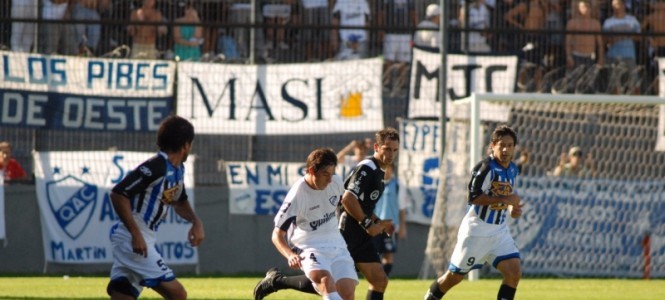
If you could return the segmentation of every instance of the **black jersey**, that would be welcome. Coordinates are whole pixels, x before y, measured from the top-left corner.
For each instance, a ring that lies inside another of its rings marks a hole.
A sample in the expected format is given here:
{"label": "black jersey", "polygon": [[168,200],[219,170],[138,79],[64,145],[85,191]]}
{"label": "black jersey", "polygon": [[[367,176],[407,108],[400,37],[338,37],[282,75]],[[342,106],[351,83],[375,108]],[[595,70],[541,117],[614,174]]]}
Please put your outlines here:
{"label": "black jersey", "polygon": [[[353,168],[350,174],[346,179],[344,185],[345,190],[355,195],[365,215],[371,216],[384,190],[384,171],[379,168],[379,165],[375,158],[369,157],[360,162],[357,166]],[[370,236],[360,224],[344,210],[343,206],[340,205],[342,211],[340,215],[340,229],[353,259],[357,263],[380,262],[380,258]]]}
{"label": "black jersey", "polygon": [[384,171],[380,168],[378,163],[374,157],[368,157],[360,162],[354,167],[344,183],[345,190],[355,195],[361,206],[366,216],[371,216],[384,190],[384,184],[383,180],[384,176]]}

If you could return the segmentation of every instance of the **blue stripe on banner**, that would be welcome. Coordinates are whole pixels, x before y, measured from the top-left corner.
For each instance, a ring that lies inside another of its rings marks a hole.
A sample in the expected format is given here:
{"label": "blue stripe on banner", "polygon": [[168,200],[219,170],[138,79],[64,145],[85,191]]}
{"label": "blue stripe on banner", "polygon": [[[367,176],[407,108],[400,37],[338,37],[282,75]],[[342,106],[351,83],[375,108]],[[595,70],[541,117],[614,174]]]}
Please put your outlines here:
{"label": "blue stripe on banner", "polygon": [[139,98],[135,99],[122,97],[94,96],[86,96],[71,94],[36,92],[30,91],[0,90],[0,126],[26,127],[31,128],[77,130],[106,131],[126,131],[130,132],[143,131],[156,131],[162,119],[173,113],[174,97],[152,98]]}

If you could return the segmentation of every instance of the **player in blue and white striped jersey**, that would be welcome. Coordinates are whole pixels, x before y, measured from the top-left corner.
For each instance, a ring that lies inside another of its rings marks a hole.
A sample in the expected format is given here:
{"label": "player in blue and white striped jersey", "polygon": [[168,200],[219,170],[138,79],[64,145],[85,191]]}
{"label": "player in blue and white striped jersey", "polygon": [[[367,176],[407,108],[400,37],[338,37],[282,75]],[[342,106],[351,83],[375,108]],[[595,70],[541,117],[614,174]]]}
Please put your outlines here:
{"label": "player in blue and white striped jersey", "polygon": [[[307,173],[291,187],[274,219],[275,227],[272,233],[272,241],[276,248],[287,260],[290,267],[296,269],[302,269],[319,293],[327,300],[353,299],[355,287],[358,283],[358,279],[353,260],[348,250],[347,245],[338,228],[337,207],[344,192],[343,180],[334,172],[337,165],[337,156],[331,149],[320,148],[311,152],[307,159]],[[287,241],[287,233],[293,228],[292,236]]]}
{"label": "player in blue and white striped jersey", "polygon": [[157,144],[160,149],[158,154],[141,164],[112,189],[110,196],[114,208],[120,219],[111,229],[110,236],[114,258],[114,262],[111,271],[111,279],[107,287],[107,293],[114,299],[136,299],[144,287],[150,287],[166,299],[186,299],[186,291],[173,272],[164,262],[156,247],[156,233],[160,224],[166,216],[169,206],[181,217],[193,224],[187,236],[192,246],[198,246],[204,238],[203,224],[196,215],[189,203],[184,184],[184,164],[191,150],[194,137],[194,130],[191,123],[181,117],[170,116],[163,121],[158,131]]}
{"label": "player in blue and white striped jersey", "polygon": [[424,300],[438,300],[453,287],[462,281],[465,274],[472,270],[481,268],[486,261],[499,270],[503,277],[503,281],[498,293],[497,299],[513,300],[521,275],[521,265],[519,252],[506,224],[506,215],[510,213],[511,217],[516,218],[520,217],[522,212],[521,198],[514,192],[515,181],[519,171],[517,166],[512,161],[517,139],[515,132],[509,127],[503,124],[495,129],[491,136],[490,146],[491,154],[473,168],[471,179],[468,186],[468,210],[459,228],[457,242],[449,264],[449,270],[432,284],[425,296]]}

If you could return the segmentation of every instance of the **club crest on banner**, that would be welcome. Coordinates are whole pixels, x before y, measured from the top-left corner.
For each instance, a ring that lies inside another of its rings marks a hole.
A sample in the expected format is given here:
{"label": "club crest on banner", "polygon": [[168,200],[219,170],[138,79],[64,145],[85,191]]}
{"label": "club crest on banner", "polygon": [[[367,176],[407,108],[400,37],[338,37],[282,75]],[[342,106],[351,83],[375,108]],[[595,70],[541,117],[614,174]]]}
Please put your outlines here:
{"label": "club crest on banner", "polygon": [[47,182],[45,186],[47,199],[50,208],[53,215],[60,227],[72,240],[76,240],[84,231],[90,221],[96,206],[98,191],[98,186],[86,182],[78,178],[69,175],[61,179]]}

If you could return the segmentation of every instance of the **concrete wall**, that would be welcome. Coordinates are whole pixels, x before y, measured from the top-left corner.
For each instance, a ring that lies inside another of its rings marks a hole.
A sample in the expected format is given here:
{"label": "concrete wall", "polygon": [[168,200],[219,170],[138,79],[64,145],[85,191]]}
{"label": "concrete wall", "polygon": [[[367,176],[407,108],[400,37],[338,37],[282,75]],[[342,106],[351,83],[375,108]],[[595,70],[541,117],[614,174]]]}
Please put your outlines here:
{"label": "concrete wall", "polygon": [[[228,191],[221,187],[195,187],[195,208],[205,227],[206,239],[199,249],[199,268],[190,266],[174,268],[178,275],[197,273],[204,275],[235,275],[239,274],[258,275],[274,265],[284,270],[289,270],[285,260],[275,249],[270,240],[270,235],[273,227],[272,216],[258,216],[230,215],[228,205]],[[0,242],[0,274],[38,274],[44,272],[54,275],[99,274],[107,274],[110,269],[110,264],[79,265],[63,264],[45,264],[39,212],[34,185],[5,185],[5,220],[7,237],[5,247]],[[419,273],[424,257],[424,252],[429,227],[416,224],[408,224],[408,238],[399,244],[393,271],[393,277],[416,277]]]}

